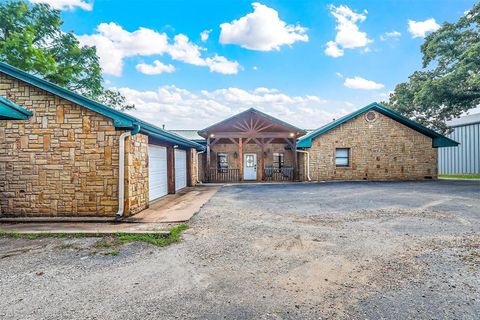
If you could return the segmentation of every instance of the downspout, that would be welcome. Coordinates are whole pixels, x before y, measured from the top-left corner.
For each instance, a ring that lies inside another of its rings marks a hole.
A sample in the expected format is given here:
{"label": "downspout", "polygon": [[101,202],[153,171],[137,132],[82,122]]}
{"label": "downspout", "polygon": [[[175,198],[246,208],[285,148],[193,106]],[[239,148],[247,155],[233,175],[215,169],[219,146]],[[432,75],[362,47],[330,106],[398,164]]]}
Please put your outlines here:
{"label": "downspout", "polygon": [[310,174],[310,164],[309,153],[308,151],[300,150],[297,149],[296,151],[300,153],[303,153],[307,155],[307,171],[306,169],[307,177],[308,181],[311,181]]}
{"label": "downspout", "polygon": [[197,155],[197,160],[196,173],[197,183],[202,184],[202,181],[200,181],[199,176],[199,163],[200,163],[199,159],[199,155],[205,153],[205,149],[204,151],[198,152]]}
{"label": "downspout", "polygon": [[118,210],[115,217],[119,218],[123,217],[124,213],[125,188],[125,143],[126,139],[130,136],[136,135],[140,130],[140,125],[135,124],[133,130],[122,133],[119,138],[119,170],[118,193]]}

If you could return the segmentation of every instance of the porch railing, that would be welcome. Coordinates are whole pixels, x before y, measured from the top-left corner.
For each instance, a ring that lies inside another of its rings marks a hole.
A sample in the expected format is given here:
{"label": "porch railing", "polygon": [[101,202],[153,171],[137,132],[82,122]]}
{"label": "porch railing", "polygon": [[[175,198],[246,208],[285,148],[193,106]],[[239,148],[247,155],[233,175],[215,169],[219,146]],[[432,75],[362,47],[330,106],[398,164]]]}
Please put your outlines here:
{"label": "porch railing", "polygon": [[238,169],[209,169],[206,175],[206,181],[209,182],[236,182],[240,181],[240,170]]}
{"label": "porch railing", "polygon": [[294,179],[294,169],[290,167],[284,167],[282,168],[266,168],[264,169],[264,173],[265,181],[293,181]]}

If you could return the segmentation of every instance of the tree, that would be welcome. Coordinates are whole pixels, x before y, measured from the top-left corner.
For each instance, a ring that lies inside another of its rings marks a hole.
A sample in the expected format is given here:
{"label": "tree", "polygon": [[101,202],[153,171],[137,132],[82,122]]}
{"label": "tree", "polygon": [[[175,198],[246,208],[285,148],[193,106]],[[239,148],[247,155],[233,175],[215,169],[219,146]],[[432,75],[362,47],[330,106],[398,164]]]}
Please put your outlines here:
{"label": "tree", "polygon": [[449,131],[445,122],[467,111],[480,105],[480,3],[478,3],[455,23],[444,23],[440,29],[428,35],[420,49],[423,55],[423,70],[414,72],[409,78],[408,82],[398,84],[389,99],[388,106],[404,115],[443,133]]}
{"label": "tree", "polygon": [[125,103],[125,99],[120,93],[103,87],[103,79],[95,47],[85,46],[81,47],[78,40],[72,32],[66,33],[60,30],[63,22],[60,16],[60,11],[52,9],[48,4],[35,4],[29,5],[23,1],[10,1],[5,3],[0,3],[0,60],[13,66],[41,77],[46,80],[113,107],[122,110],[134,108]]}

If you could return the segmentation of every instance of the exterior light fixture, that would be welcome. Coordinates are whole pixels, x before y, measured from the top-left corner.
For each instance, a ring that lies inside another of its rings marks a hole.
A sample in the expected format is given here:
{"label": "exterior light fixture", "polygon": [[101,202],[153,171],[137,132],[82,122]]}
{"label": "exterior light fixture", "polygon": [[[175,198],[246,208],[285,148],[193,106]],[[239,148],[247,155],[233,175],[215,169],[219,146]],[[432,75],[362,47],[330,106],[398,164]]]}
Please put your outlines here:
{"label": "exterior light fixture", "polygon": [[294,133],[290,133],[289,135],[290,137],[294,137],[295,134]]}
{"label": "exterior light fixture", "polygon": [[210,137],[213,138],[215,136],[212,132],[212,134],[210,134]]}

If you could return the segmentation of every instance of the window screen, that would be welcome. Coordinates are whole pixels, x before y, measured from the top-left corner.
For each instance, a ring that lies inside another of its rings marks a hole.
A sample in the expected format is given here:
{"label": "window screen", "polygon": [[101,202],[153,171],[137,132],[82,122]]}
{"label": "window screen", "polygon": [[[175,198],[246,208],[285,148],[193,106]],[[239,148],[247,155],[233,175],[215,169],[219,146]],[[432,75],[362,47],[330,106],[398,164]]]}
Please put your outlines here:
{"label": "window screen", "polygon": [[337,148],[336,151],[336,166],[349,166],[349,153],[350,149],[346,148]]}

